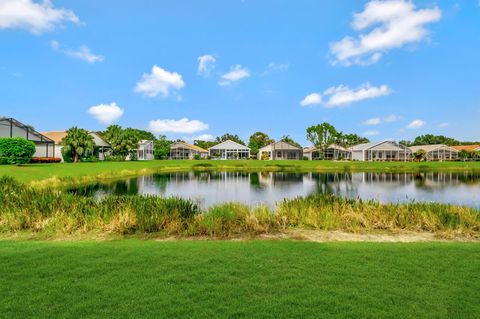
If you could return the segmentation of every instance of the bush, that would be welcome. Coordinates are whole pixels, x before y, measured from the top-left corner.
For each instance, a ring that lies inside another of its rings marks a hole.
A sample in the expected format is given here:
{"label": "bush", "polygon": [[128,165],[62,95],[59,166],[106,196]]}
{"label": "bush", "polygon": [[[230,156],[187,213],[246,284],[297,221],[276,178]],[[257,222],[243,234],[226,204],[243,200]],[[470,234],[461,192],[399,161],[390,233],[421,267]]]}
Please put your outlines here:
{"label": "bush", "polygon": [[50,157],[33,157],[30,163],[60,163],[61,161],[61,159],[60,158]]}
{"label": "bush", "polygon": [[31,141],[21,138],[0,138],[0,164],[25,164],[30,162],[36,150],[35,144]]}
{"label": "bush", "polygon": [[195,154],[193,157],[194,160],[200,160],[201,158],[202,157],[198,154]]}

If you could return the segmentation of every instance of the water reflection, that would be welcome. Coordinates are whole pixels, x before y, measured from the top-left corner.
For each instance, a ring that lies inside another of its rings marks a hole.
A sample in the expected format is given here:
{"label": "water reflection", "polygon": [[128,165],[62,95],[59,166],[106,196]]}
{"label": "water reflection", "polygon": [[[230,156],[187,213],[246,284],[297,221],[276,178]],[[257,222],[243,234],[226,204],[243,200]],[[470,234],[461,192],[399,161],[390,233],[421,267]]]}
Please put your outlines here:
{"label": "water reflection", "polygon": [[480,207],[480,173],[443,173],[439,172],[431,173],[320,173],[255,172],[251,173],[243,172],[196,172],[165,173],[131,178],[106,184],[95,184],[84,187],[68,190],[71,192],[87,196],[94,196],[100,198],[108,194],[121,195],[147,194],[165,196],[179,196],[195,200],[206,207],[222,202],[235,201],[251,204],[265,204],[271,206],[285,198],[290,198],[320,193],[325,194],[332,194],[352,198],[375,199],[383,202],[430,201],[459,204]]}

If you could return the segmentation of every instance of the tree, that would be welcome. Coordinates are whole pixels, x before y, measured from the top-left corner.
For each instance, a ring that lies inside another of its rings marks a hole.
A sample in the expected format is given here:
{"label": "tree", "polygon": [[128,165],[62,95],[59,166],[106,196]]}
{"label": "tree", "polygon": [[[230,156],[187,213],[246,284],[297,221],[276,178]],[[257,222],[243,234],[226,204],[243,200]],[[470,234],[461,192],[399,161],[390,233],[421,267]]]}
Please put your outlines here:
{"label": "tree", "polygon": [[294,145],[301,148],[302,146],[297,142],[292,139],[289,135],[286,135],[281,138],[281,141]]}
{"label": "tree", "polygon": [[217,137],[215,141],[216,143],[216,144],[224,142],[228,140],[230,140],[238,143],[242,145],[246,145],[245,142],[242,141],[238,135],[227,133],[220,137]]}
{"label": "tree", "polygon": [[335,143],[343,147],[347,148],[356,145],[370,142],[369,138],[362,137],[356,134],[345,134],[341,132],[338,132],[337,137]]}
{"label": "tree", "polygon": [[412,155],[414,156],[414,160],[418,162],[425,161],[427,157],[427,152],[425,150],[421,149],[417,151]]}
{"label": "tree", "polygon": [[472,153],[466,150],[461,150],[458,154],[459,158],[460,158],[464,161],[465,161],[472,158]]}
{"label": "tree", "polygon": [[274,142],[274,140],[269,137],[266,133],[260,132],[256,132],[250,136],[249,141],[248,147],[252,150],[251,151],[252,156],[256,156],[260,148],[261,148]]}
{"label": "tree", "polygon": [[95,145],[93,137],[85,130],[77,127],[73,127],[66,131],[67,135],[62,139],[61,144],[64,148],[64,150],[72,155],[73,161],[75,163],[79,162],[81,158],[89,153],[93,153]]}
{"label": "tree", "polygon": [[411,142],[407,140],[403,140],[399,141],[399,144],[407,147],[413,146],[412,142]]}
{"label": "tree", "polygon": [[110,125],[104,133],[102,134],[105,139],[112,147],[113,155],[120,156],[125,158],[129,155],[133,155],[134,151],[138,148],[138,144],[141,139],[139,135],[137,130],[129,128],[125,129],[118,125]]}
{"label": "tree", "polygon": [[307,138],[314,146],[320,150],[320,155],[323,160],[326,151],[329,146],[337,141],[338,137],[338,133],[334,126],[326,122],[321,124],[315,125],[307,128],[306,133],[307,131]]}
{"label": "tree", "polygon": [[195,145],[202,148],[206,150],[207,149],[217,144],[217,142],[213,141],[195,140],[194,141],[194,145]]}
{"label": "tree", "polygon": [[168,138],[164,135],[160,135],[158,139],[154,141],[154,153],[155,159],[167,159],[169,155],[171,146],[174,142],[167,139]]}
{"label": "tree", "polygon": [[0,164],[25,164],[30,162],[36,150],[35,144],[31,141],[21,138],[0,138]]}
{"label": "tree", "polygon": [[425,145],[444,144],[450,146],[454,145],[458,145],[461,143],[453,138],[447,137],[446,137],[442,135],[437,135],[427,134],[425,135],[417,136],[413,142],[413,145]]}

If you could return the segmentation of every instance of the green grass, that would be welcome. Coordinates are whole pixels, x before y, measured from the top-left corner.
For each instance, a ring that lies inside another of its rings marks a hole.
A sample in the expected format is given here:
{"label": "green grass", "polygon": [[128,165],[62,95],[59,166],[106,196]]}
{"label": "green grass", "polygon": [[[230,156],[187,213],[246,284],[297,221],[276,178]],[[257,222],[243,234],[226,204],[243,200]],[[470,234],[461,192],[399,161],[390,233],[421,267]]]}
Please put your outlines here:
{"label": "green grass", "polygon": [[52,242],[0,241],[0,318],[235,318],[477,318],[480,311],[480,244],[454,243],[382,244],[378,243],[315,243],[280,241],[248,241],[244,242],[198,241],[162,242],[128,240],[111,242]]}
{"label": "green grass", "polygon": [[303,172],[315,171],[319,172],[328,171],[339,171],[402,172],[437,171],[480,171],[480,162],[426,162],[422,163],[404,162],[344,162],[322,161],[260,161],[256,160],[244,161],[209,161],[168,160],[164,161],[141,161],[82,163],[74,164],[70,163],[54,164],[36,164],[21,166],[0,166],[0,176],[5,175],[14,177],[18,180],[25,182],[48,180],[51,184],[53,179],[66,182],[85,182],[100,179],[115,178],[166,171],[215,170],[260,171],[280,171]]}
{"label": "green grass", "polygon": [[377,202],[342,198],[331,195],[314,195],[303,198],[286,199],[273,210],[266,207],[251,207],[238,203],[224,203],[203,210],[190,200],[179,198],[164,198],[156,196],[106,196],[100,200],[47,188],[38,188],[22,184],[9,177],[2,177],[0,181],[0,235],[16,236],[20,233],[29,234],[34,238],[91,237],[94,233],[100,236],[117,235],[136,235],[154,237],[177,236],[208,236],[217,238],[254,236],[260,234],[274,234],[292,229],[309,229],[358,233],[384,232],[389,234],[404,231],[433,234],[440,238],[463,238],[480,239],[480,210],[475,208],[434,203],[381,204]]}

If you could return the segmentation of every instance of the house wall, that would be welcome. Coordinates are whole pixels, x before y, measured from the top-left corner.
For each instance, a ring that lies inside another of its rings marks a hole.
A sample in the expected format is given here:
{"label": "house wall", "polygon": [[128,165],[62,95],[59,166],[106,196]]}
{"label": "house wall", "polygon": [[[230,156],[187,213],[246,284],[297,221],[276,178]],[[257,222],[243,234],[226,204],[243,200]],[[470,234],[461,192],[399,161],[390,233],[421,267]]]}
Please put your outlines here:
{"label": "house wall", "polygon": [[360,150],[361,151],[353,151],[352,154],[352,160],[357,161],[363,161],[364,159],[364,151]]}

